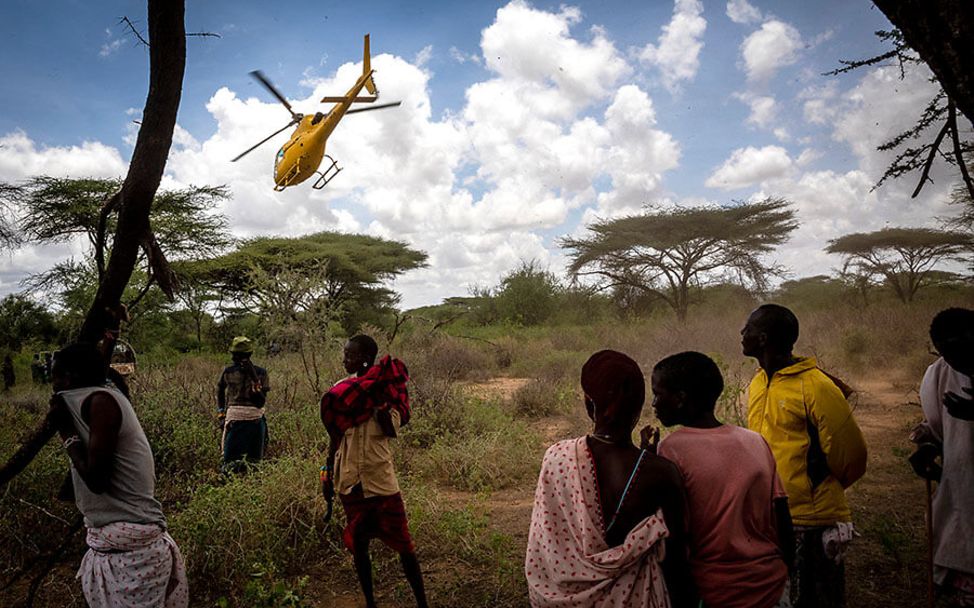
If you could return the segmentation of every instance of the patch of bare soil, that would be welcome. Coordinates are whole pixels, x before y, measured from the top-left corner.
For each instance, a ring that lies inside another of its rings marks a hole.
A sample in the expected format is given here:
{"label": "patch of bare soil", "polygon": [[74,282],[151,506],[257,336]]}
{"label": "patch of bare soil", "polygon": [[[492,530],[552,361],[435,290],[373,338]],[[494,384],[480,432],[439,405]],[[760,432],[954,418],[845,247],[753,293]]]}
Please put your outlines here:
{"label": "patch of bare soil", "polygon": [[484,382],[472,383],[465,385],[464,389],[472,395],[482,398],[498,398],[502,400],[508,400],[512,399],[516,391],[533,380],[529,378],[505,377],[495,377]]}

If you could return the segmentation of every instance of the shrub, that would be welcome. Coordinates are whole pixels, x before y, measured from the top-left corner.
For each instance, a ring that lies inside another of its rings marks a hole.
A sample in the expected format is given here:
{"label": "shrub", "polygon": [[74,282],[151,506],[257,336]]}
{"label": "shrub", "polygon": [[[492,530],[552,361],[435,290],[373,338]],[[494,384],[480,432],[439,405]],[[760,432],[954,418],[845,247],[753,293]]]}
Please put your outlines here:
{"label": "shrub", "polygon": [[[253,572],[253,564],[259,564],[273,572],[291,571],[301,564],[327,556],[326,547],[322,542],[324,502],[318,498],[318,461],[287,457],[265,462],[251,469],[250,474],[230,479],[223,485],[203,485],[195,491],[185,508],[170,517],[170,530],[186,557],[189,576],[196,581],[221,581],[224,589],[243,589]],[[338,550],[337,545],[332,551],[333,556]]]}
{"label": "shrub", "polygon": [[513,396],[514,409],[517,414],[532,417],[541,417],[565,412],[569,408],[575,397],[575,391],[564,382],[556,383],[536,379],[528,382],[516,390]]}
{"label": "shrub", "polygon": [[495,402],[471,398],[454,401],[458,409],[452,425],[432,430],[436,437],[428,451],[420,456],[416,466],[420,472],[460,489],[475,490],[490,490],[504,488],[524,478],[537,469],[536,452],[537,438],[524,423],[514,418]]}

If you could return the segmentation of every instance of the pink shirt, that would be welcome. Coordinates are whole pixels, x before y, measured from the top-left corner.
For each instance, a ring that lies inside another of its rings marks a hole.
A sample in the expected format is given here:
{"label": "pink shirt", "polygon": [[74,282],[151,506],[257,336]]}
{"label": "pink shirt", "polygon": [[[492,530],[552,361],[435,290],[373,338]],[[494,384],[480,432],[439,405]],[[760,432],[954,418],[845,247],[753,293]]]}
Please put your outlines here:
{"label": "pink shirt", "polygon": [[659,445],[659,454],[675,463],[682,473],[687,491],[689,516],[690,564],[701,597],[706,605],[724,608],[758,608],[775,606],[782,594],[788,574],[777,543],[777,532],[772,499],[786,496],[776,471],[774,459],[769,447],[759,434],[737,426],[723,425],[714,429],[682,428],[668,435]]}

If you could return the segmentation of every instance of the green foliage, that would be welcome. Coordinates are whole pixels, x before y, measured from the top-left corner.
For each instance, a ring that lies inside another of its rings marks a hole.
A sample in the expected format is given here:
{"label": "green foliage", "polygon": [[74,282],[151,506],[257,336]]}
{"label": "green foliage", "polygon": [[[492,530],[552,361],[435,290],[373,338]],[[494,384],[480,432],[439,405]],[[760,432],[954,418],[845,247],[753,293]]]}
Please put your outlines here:
{"label": "green foliage", "polygon": [[[294,315],[315,308],[328,308],[356,325],[369,319],[347,314],[350,310],[360,311],[364,308],[386,310],[396,303],[398,296],[383,284],[402,273],[425,265],[426,254],[410,248],[401,242],[363,235],[329,232],[323,232],[301,237],[260,237],[244,242],[235,251],[213,259],[192,264],[194,275],[252,311],[279,316]],[[345,330],[354,331],[358,327],[348,324]]]}
{"label": "green foliage", "polygon": [[[121,188],[121,179],[63,178],[36,176],[20,185],[14,199],[23,211],[21,229],[27,242],[44,243],[64,242],[78,235],[84,235],[93,249],[98,239],[99,218],[103,207]],[[160,190],[155,196],[150,214],[150,222],[156,238],[168,256],[175,259],[191,256],[204,256],[216,253],[231,243],[227,230],[227,221],[223,216],[212,213],[218,203],[230,197],[228,189],[222,186],[189,187],[173,191]],[[106,245],[110,251],[115,228],[115,215],[109,215],[105,228]]]}
{"label": "green foliage", "polygon": [[567,412],[576,399],[575,391],[565,382],[555,383],[545,380],[533,379],[516,390],[512,398],[515,411],[519,415],[536,418]]}
{"label": "green foliage", "polygon": [[230,478],[224,485],[203,485],[197,488],[185,508],[170,517],[170,531],[190,558],[187,564],[190,575],[195,580],[225,581],[231,588],[241,589],[253,573],[252,564],[260,564],[275,571],[287,571],[308,560],[320,558],[324,502],[318,498],[317,461],[291,457],[282,457],[254,469],[246,476]]}
{"label": "green foliage", "polygon": [[502,278],[495,295],[497,309],[501,319],[520,325],[537,325],[547,320],[553,313],[560,287],[556,278],[550,271],[543,270],[537,261],[521,262],[521,264]]}
{"label": "green foliage", "polygon": [[[312,604],[301,597],[308,582],[308,576],[300,577],[296,583],[296,588],[292,588],[285,581],[273,580],[271,573],[265,572],[259,565],[255,565],[253,577],[246,583],[240,605],[249,608],[312,608]],[[225,596],[218,599],[216,603],[217,608],[228,608],[234,604]]]}
{"label": "green foliage", "polygon": [[794,280],[784,281],[775,292],[775,300],[791,308],[806,309],[817,309],[838,302],[842,302],[848,295],[848,286],[840,280],[824,275],[818,275]]}
{"label": "green foliage", "polygon": [[27,344],[50,345],[55,339],[58,331],[54,317],[49,311],[39,304],[22,294],[11,294],[0,300],[0,347],[13,351],[20,351],[23,346]]}
{"label": "green foliage", "polygon": [[608,220],[599,220],[588,226],[590,236],[581,238],[567,237],[561,238],[561,246],[569,251],[570,259],[569,271],[574,277],[593,276],[605,287],[626,286],[660,298],[670,306],[682,321],[686,318],[691,288],[723,281],[724,275],[730,273],[757,290],[767,289],[767,277],[780,273],[778,269],[763,262],[761,257],[783,243],[798,225],[789,202],[783,199],[769,198],[762,201],[721,207],[700,207],[660,210]]}

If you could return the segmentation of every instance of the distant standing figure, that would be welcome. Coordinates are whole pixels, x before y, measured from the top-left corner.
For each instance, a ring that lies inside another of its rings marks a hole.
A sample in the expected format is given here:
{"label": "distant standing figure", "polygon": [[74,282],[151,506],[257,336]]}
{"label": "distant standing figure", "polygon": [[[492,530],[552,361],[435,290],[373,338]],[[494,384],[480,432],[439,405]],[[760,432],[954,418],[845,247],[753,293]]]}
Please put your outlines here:
{"label": "distant standing figure", "polygon": [[49,352],[44,352],[43,373],[43,382],[46,384],[52,381],[53,353]]}
{"label": "distant standing figure", "polygon": [[864,475],[867,459],[865,440],[853,416],[845,395],[837,382],[818,368],[814,357],[795,357],[792,352],[799,335],[799,322],[793,312],[781,305],[765,304],[752,312],[741,332],[743,354],[757,359],[760,366],[748,389],[748,428],[761,434],[770,446],[787,496],[790,512],[795,528],[796,559],[791,581],[791,597],[795,608],[837,608],[846,606],[844,552],[853,535],[852,516],[843,491]]}
{"label": "distant standing figure", "polygon": [[266,396],[271,387],[267,372],[264,368],[255,366],[251,360],[253,349],[253,342],[243,335],[233,339],[230,349],[233,363],[224,369],[219,378],[217,388],[217,403],[222,431],[223,472],[240,472],[246,469],[246,462],[255,463],[263,458],[268,436],[265,409]]}
{"label": "distant standing figure", "polygon": [[15,375],[13,362],[9,352],[4,357],[2,365],[2,372],[4,387],[4,391],[9,391],[15,384]]}
{"label": "distant standing figure", "polygon": [[[930,337],[941,357],[927,368],[920,389],[920,400],[925,419],[911,437],[920,445],[910,460],[917,473],[923,477],[939,481],[933,500],[933,515],[934,579],[939,588],[947,595],[952,595],[957,606],[974,606],[974,310],[951,308],[937,313],[930,327]],[[942,457],[942,466],[937,466],[933,460]]]}
{"label": "distant standing figure", "polygon": [[35,353],[31,362],[31,373],[32,381],[36,384],[44,383],[44,374],[43,365],[39,353]]}

